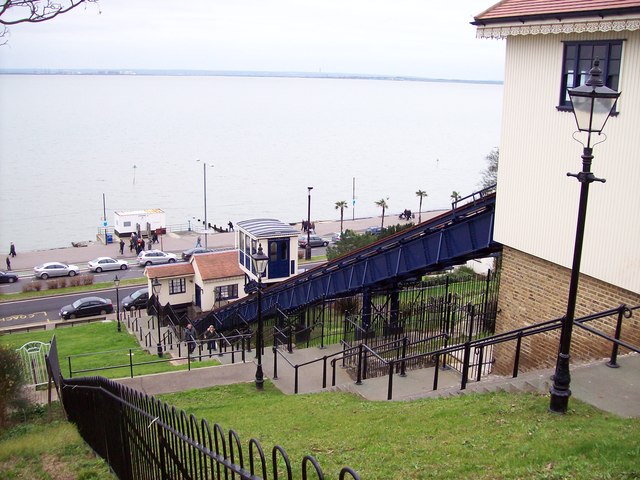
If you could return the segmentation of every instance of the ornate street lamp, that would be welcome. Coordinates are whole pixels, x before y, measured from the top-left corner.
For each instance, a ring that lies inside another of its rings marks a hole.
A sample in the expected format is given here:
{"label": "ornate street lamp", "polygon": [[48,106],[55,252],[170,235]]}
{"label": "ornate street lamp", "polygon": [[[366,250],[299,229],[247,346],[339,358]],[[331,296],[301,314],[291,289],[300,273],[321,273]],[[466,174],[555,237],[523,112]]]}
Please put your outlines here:
{"label": "ornate street lamp", "polygon": [[310,215],[311,199],[311,190],[314,188],[311,186],[307,187],[308,191],[308,207],[307,230],[307,242],[305,248],[305,259],[310,261],[311,257],[310,233],[311,227]]}
{"label": "ornate street lamp", "polygon": [[593,133],[601,133],[614,108],[620,93],[605,86],[603,80],[598,58],[590,71],[586,84],[568,91],[571,100],[576,121],[579,131],[587,132],[587,144],[583,144],[582,165],[582,171],[576,174],[567,173],[567,175],[577,178],[581,184],[579,206],[571,274],[566,313],[562,321],[560,340],[560,347],[551,389],[550,411],[556,413],[566,413],[570,395],[571,397],[569,364],[572,330],[574,320],[585,226],[589,186],[591,182],[598,181],[604,183],[604,179],[596,178],[590,170],[593,157],[591,143],[591,137]]}
{"label": "ornate street lamp", "polygon": [[116,289],[116,304],[117,326],[117,332],[121,332],[120,310],[119,294],[119,290],[120,280],[117,275],[116,275],[113,281]]}
{"label": "ornate street lamp", "polygon": [[157,334],[158,338],[157,349],[157,353],[159,357],[163,357],[163,350],[161,342],[160,323],[160,308],[159,295],[162,285],[156,276],[152,282],[152,289],[155,300],[155,305],[157,324]]}
{"label": "ornate street lamp", "polygon": [[263,252],[261,244],[259,244],[257,252],[251,255],[258,280],[257,291],[257,316],[258,328],[256,342],[256,348],[257,368],[255,378],[255,385],[258,390],[263,390],[264,378],[262,367],[263,333],[262,306],[262,284],[261,279],[266,269],[269,259]]}

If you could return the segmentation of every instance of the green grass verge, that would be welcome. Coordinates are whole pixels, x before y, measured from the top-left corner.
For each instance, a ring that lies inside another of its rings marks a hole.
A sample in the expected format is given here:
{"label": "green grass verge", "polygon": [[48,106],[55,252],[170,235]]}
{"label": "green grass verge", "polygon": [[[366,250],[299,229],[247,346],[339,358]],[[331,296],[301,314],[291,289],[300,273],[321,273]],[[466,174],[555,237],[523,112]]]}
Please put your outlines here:
{"label": "green grass verge", "polygon": [[257,438],[268,451],[276,444],[285,448],[298,472],[304,454],[311,454],[318,460],[327,478],[337,479],[340,467],[351,466],[364,479],[550,479],[628,480],[640,478],[640,419],[620,419],[572,398],[570,412],[564,416],[548,414],[548,395],[498,393],[481,395],[475,394],[446,399],[428,399],[409,402],[370,402],[349,394],[331,393],[285,396],[267,381],[264,392],[257,393],[252,383],[210,388],[160,396],[163,400],[209,421],[237,431],[246,446],[250,438]]}
{"label": "green grass verge", "polygon": [[66,479],[99,480],[106,479],[111,480],[115,478],[104,461],[95,455],[82,439],[73,425],[65,421],[60,404],[55,402],[53,412],[53,422],[47,423],[44,419],[46,415],[41,407],[39,416],[31,415],[28,420],[13,426],[0,434],[0,478],[7,480],[20,479]]}
{"label": "green grass verge", "polygon": [[[91,376],[98,375],[110,378],[120,378],[130,376],[129,358],[129,349],[132,349],[133,363],[156,362],[160,358],[141,349],[136,338],[124,329],[118,334],[115,321],[105,321],[46,331],[26,332],[0,336],[0,343],[11,345],[16,349],[31,341],[49,342],[55,333],[57,341],[60,365],[64,376],[69,377],[69,366],[68,357],[71,356],[71,368],[75,371],[100,368],[118,365],[123,366],[113,369],[76,374],[72,376]],[[163,372],[183,370],[188,369],[187,365],[173,365],[167,362],[134,366],[134,376]],[[201,361],[191,361],[191,368],[198,368],[220,364],[216,359]],[[173,350],[173,356],[178,356],[177,349]],[[170,350],[165,358],[172,354]],[[186,354],[183,348],[182,354]]]}
{"label": "green grass verge", "polygon": [[[113,282],[101,282],[95,284],[72,287],[68,287],[57,289],[44,289],[39,291],[21,292],[4,294],[0,294],[0,303],[14,301],[60,295],[94,291],[114,288]],[[133,279],[121,280],[120,286],[145,285],[147,284],[146,278],[137,278]]]}

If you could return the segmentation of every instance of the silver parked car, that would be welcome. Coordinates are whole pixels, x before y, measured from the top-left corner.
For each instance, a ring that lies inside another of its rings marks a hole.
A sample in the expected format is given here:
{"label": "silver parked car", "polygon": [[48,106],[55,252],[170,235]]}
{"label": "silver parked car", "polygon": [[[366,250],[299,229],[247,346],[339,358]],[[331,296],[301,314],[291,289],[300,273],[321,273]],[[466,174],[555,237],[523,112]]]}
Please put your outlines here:
{"label": "silver parked car", "polygon": [[125,260],[114,259],[110,257],[99,257],[87,263],[90,270],[99,273],[103,271],[112,270],[125,270],[128,268],[128,264]]}
{"label": "silver parked car", "polygon": [[68,276],[72,277],[80,273],[79,267],[75,265],[71,265],[59,262],[48,262],[33,268],[35,277],[45,280],[51,277]]}
{"label": "silver parked car", "polygon": [[172,263],[176,262],[177,258],[175,254],[163,252],[159,250],[150,250],[146,251],[141,251],[137,258],[138,264],[142,266],[147,266],[151,265],[168,263]]}

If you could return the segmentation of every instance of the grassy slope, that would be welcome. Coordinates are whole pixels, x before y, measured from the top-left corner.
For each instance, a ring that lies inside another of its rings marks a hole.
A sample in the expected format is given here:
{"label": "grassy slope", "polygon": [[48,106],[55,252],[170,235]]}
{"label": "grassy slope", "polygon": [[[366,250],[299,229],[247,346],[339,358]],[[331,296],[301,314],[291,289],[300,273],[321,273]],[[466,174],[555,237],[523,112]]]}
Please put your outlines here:
{"label": "grassy slope", "polygon": [[548,399],[546,395],[515,395],[503,393],[465,396],[451,399],[432,399],[410,402],[369,402],[348,394],[332,393],[291,396],[284,396],[271,385],[262,393],[256,393],[251,384],[214,388],[161,396],[164,400],[209,421],[238,431],[245,446],[251,437],[257,438],[267,450],[277,443],[287,450],[298,470],[303,455],[311,454],[317,458],[328,478],[337,478],[341,466],[351,466],[365,479],[465,479],[625,479],[640,478],[640,419],[627,420],[603,413],[588,405],[572,399],[570,414],[558,416],[547,413]]}
{"label": "grassy slope", "polygon": [[[74,371],[116,365],[126,365],[121,368],[96,372],[91,372],[84,374],[89,376],[100,375],[109,378],[119,378],[129,376],[129,348],[133,351],[134,362],[139,363],[157,361],[158,357],[141,350],[135,337],[124,330],[120,333],[117,332],[115,321],[105,321],[58,329],[54,331],[40,331],[20,333],[0,336],[0,343],[11,345],[18,348],[28,342],[33,341],[49,342],[55,333],[57,341],[60,365],[64,376],[69,377],[69,370],[67,357],[71,355],[79,355],[88,352],[102,352],[94,355],[81,356],[72,358],[72,367]],[[134,367],[134,375],[138,375],[187,369],[186,365],[175,366],[165,362]],[[196,368],[220,364],[217,360],[200,362],[191,362],[191,368]]]}
{"label": "grassy slope", "polygon": [[53,423],[47,423],[41,418],[32,418],[27,422],[20,423],[0,434],[0,478],[8,480],[15,479],[81,479],[112,480],[114,477],[105,463],[90,450],[73,426],[64,420],[61,408],[56,404]]}

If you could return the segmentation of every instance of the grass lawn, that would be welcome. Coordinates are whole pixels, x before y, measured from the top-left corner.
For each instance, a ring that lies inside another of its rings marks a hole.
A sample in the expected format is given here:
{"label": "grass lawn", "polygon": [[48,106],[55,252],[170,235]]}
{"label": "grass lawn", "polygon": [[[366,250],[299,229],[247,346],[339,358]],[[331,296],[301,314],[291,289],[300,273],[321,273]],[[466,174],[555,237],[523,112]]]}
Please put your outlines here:
{"label": "grass lawn", "polygon": [[217,387],[160,396],[163,400],[210,422],[238,432],[245,447],[252,436],[259,440],[267,452],[276,444],[285,448],[298,472],[304,454],[311,454],[318,460],[327,478],[337,479],[341,466],[350,466],[364,479],[623,479],[640,479],[640,419],[620,419],[572,398],[570,412],[564,416],[548,414],[548,395],[498,393],[481,395],[476,394],[446,399],[428,399],[409,402],[370,402],[346,393],[328,393],[286,396],[266,381],[264,392],[258,394],[252,384]]}
{"label": "grass lawn", "polygon": [[73,425],[66,421],[60,405],[56,401],[51,424],[45,421],[46,415],[44,408],[34,410],[28,421],[16,424],[0,434],[0,478],[5,480],[20,479],[39,479],[46,480],[57,479],[112,480],[116,477],[111,473],[107,464],[86,445]]}
{"label": "grass lawn", "polygon": [[[156,362],[160,358],[141,349],[136,338],[124,329],[121,333],[117,332],[115,321],[104,321],[47,331],[26,332],[0,336],[0,343],[7,344],[17,348],[31,341],[49,342],[55,333],[57,341],[60,366],[65,377],[69,377],[69,367],[68,356],[80,355],[72,358],[71,365],[74,372],[81,370],[92,369],[120,365],[121,367],[112,369],[73,375],[74,376],[91,376],[98,375],[110,378],[118,378],[130,376],[129,357],[129,349],[132,349],[133,363]],[[134,366],[134,375],[139,375],[187,369],[187,365],[172,365],[166,362]],[[220,365],[216,359],[199,362],[191,361],[191,368]],[[173,348],[173,355],[177,356],[177,349]],[[164,359],[169,358],[166,353]],[[182,353],[187,354],[183,349]]]}
{"label": "grass lawn", "polygon": [[[0,294],[0,303],[5,302],[23,300],[27,299],[74,293],[89,292],[106,289],[113,289],[114,285],[112,281],[108,282],[102,282],[89,285],[85,285],[55,289],[50,289],[44,288],[39,291],[33,291],[12,293]],[[120,286],[145,285],[147,284],[145,276],[140,278],[126,279],[121,281]]]}

